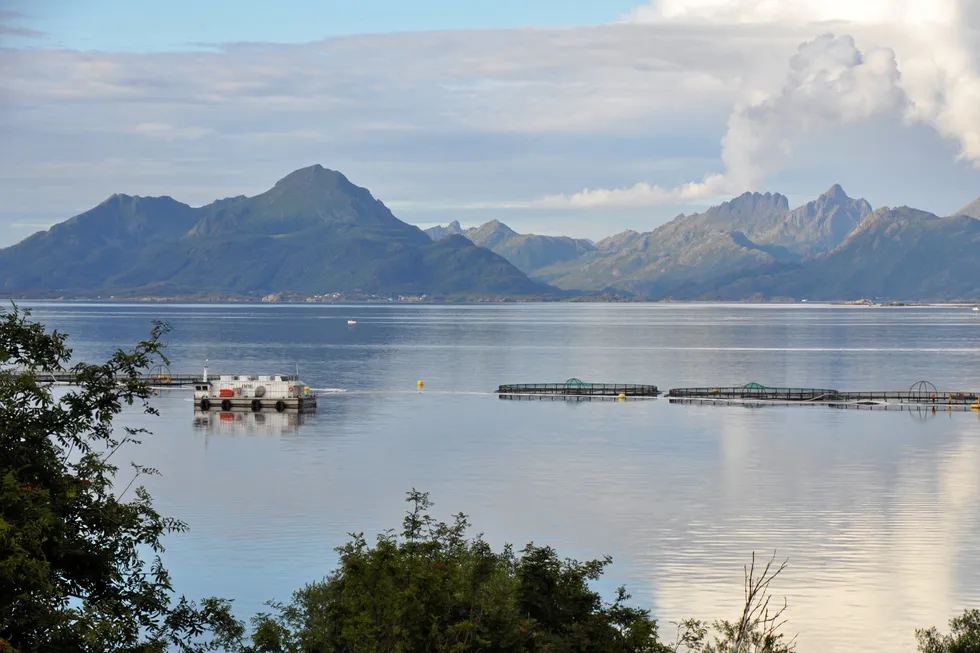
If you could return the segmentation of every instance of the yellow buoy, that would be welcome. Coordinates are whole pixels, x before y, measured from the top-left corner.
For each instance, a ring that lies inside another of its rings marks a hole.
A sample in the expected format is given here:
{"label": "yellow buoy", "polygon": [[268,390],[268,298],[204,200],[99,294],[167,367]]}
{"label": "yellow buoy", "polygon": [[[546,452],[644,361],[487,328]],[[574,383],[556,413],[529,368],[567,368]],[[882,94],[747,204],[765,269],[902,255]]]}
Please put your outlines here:
{"label": "yellow buoy", "polygon": [[621,401],[625,401],[626,399],[626,395],[622,393],[621,392],[618,396],[618,399]]}
{"label": "yellow buoy", "polygon": [[418,380],[417,383],[417,387],[420,389],[422,389],[424,385],[424,384],[423,380]]}

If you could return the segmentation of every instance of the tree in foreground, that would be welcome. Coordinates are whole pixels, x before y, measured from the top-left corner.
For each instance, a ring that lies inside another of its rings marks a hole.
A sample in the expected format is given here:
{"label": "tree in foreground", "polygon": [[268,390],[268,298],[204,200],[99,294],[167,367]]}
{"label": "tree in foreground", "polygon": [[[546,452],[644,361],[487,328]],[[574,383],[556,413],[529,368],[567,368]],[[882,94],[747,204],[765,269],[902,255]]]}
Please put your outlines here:
{"label": "tree in foreground", "polygon": [[381,534],[372,548],[360,533],[339,550],[339,567],[327,578],[297,591],[289,605],[273,604],[274,612],[253,618],[252,650],[264,653],[354,651],[369,653],[385,651],[453,651],[652,652],[669,651],[658,643],[656,623],[645,610],[625,606],[628,597],[621,588],[614,603],[605,603],[588,584],[601,576],[610,559],[581,562],[559,559],[553,548],[528,545],[518,556],[510,546],[497,554],[479,537],[467,538],[468,519],[460,513],[449,525],[428,515],[432,505],[427,494],[414,491],[407,498],[411,504],[400,538],[390,531]]}
{"label": "tree in foreground", "polygon": [[161,338],[167,327],[157,323],[149,338],[130,352],[118,351],[103,365],[78,364],[70,369],[77,385],[56,395],[44,380],[44,372],[63,372],[71,354],[63,334],[47,331],[15,307],[10,312],[0,309],[0,650],[33,653],[37,651],[196,651],[225,649],[240,637],[243,626],[232,618],[228,602],[209,598],[198,604],[174,596],[169,575],[160,561],[163,535],[187,528],[182,522],[158,515],[145,488],[133,486],[138,477],[156,471],[133,464],[132,479],[121,489],[114,483],[118,471],[114,458],[126,443],[136,443],[143,430],[127,429],[118,434],[111,423],[126,405],[137,405],[150,414],[156,411],[147,403],[152,391],[139,377],[162,352]]}
{"label": "tree in foreground", "polygon": [[769,609],[768,586],[784,567],[773,569],[771,561],[757,576],[754,563],[746,572],[746,605],[738,621],[709,624],[693,620],[680,623],[676,641],[668,644],[659,640],[657,624],[646,610],[628,606],[629,595],[620,587],[613,602],[605,602],[589,585],[601,577],[611,558],[582,562],[560,559],[552,548],[529,544],[517,554],[509,545],[496,554],[481,537],[467,538],[468,519],[460,513],[448,524],[431,517],[429,495],[412,490],[407,499],[411,506],[399,537],[392,530],[381,534],[372,548],[361,534],[353,534],[350,542],[339,549],[339,567],[323,581],[312,583],[295,593],[289,604],[271,603],[273,611],[253,618],[250,652],[259,653],[315,653],[341,651],[376,653],[395,651],[469,652],[690,653],[789,653],[794,645],[780,634],[784,606],[773,612]]}
{"label": "tree in foreground", "polygon": [[980,610],[965,610],[961,615],[950,620],[950,633],[942,636],[935,627],[925,630],[921,629],[916,631],[919,653],[980,653]]}

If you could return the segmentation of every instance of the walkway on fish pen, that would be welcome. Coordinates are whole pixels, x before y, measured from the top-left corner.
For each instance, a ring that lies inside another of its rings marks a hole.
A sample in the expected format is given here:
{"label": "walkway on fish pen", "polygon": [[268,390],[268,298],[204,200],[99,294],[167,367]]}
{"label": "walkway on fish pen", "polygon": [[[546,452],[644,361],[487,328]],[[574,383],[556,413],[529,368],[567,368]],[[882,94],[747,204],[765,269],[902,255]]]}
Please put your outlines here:
{"label": "walkway on fish pen", "polygon": [[498,387],[496,394],[503,395],[575,396],[606,397],[617,397],[621,395],[628,397],[657,397],[660,393],[656,385],[628,384],[586,383],[576,378],[572,378],[563,383],[517,384],[505,384]]}
{"label": "walkway on fish pen", "polygon": [[880,402],[921,405],[970,405],[978,403],[979,391],[939,391],[933,383],[921,381],[914,384],[907,390],[894,390],[844,391],[822,388],[791,388],[769,387],[753,382],[741,387],[704,387],[671,389],[667,394],[668,399],[693,399],[727,401],[751,401],[801,403],[870,403]]}

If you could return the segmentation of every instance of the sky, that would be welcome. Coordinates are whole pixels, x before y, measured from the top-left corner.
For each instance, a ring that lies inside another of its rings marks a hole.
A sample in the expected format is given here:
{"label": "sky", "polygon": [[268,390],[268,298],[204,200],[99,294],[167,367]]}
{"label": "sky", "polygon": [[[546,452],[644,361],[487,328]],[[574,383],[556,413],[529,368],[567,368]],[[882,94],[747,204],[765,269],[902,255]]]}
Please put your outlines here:
{"label": "sky", "polygon": [[878,206],[910,205],[946,216],[980,196],[980,4],[972,0],[610,0],[333,1],[281,0],[276,3],[233,3],[227,0],[0,0],[0,247],[93,207],[112,194],[168,195],[196,207],[227,196],[259,194],[294,169],[318,163],[367,188],[404,220],[424,227],[458,219],[465,227],[498,218],[518,231],[600,238],[630,228],[642,231],[748,191],[781,192],[796,206],[812,199],[835,183]]}

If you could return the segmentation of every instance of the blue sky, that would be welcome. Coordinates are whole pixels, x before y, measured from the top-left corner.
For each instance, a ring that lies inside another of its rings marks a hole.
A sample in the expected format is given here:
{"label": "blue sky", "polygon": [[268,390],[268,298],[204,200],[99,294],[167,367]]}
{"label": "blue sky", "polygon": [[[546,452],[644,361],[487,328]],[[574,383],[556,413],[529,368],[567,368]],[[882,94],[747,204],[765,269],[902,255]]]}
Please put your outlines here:
{"label": "blue sky", "polygon": [[232,3],[227,0],[0,0],[0,198],[0,247],[96,206],[113,193],[174,197],[196,207],[227,196],[260,193],[297,168],[317,163],[340,171],[390,206],[399,218],[424,226],[458,219],[465,227],[498,218],[519,231],[601,238],[629,228],[647,232],[682,212],[691,213],[746,191],[781,192],[799,206],[836,183],[877,207],[910,205],[946,216],[980,196],[980,6],[973,0],[825,0],[814,4],[794,0],[414,1]]}
{"label": "blue sky", "polygon": [[[69,48],[143,52],[187,48],[188,44],[248,41],[295,43],[314,41],[333,36],[407,31],[587,25],[615,21],[638,4],[631,0],[432,0],[408,2],[400,0],[283,0],[259,2],[223,0],[8,0],[0,4],[25,16],[16,24],[50,35],[44,45]],[[17,44],[26,45],[29,39],[17,39]]]}

